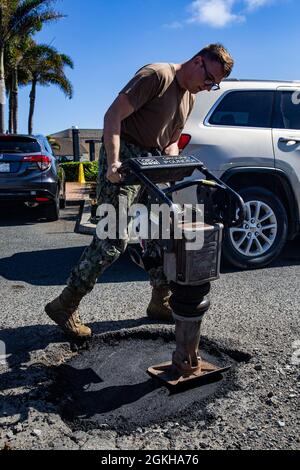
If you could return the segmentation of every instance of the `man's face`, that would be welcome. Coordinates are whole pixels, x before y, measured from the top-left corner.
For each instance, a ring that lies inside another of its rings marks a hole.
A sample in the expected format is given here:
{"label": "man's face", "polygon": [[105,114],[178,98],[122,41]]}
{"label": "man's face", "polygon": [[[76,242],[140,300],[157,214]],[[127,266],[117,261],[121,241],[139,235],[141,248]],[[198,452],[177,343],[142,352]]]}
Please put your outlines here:
{"label": "man's face", "polygon": [[215,84],[219,84],[224,77],[224,73],[222,65],[218,62],[197,56],[191,62],[189,72],[187,75],[185,84],[187,88],[191,93],[195,94],[201,91],[205,90],[210,91],[214,83]]}

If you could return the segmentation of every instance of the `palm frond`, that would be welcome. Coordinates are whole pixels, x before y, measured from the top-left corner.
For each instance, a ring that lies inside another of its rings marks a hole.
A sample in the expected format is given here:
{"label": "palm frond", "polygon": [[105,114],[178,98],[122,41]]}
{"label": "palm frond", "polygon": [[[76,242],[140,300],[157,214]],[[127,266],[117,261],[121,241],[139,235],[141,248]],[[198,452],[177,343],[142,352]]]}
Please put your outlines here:
{"label": "palm frond", "polygon": [[70,99],[73,97],[73,87],[71,83],[67,78],[64,73],[60,73],[50,72],[44,74],[40,77],[39,82],[40,85],[45,86],[55,85],[59,87],[64,94]]}
{"label": "palm frond", "polygon": [[43,24],[48,22],[57,20],[66,16],[59,13],[50,7],[56,0],[22,0],[12,12],[7,27],[5,38],[8,39],[13,35],[18,35],[20,36],[40,30]]}

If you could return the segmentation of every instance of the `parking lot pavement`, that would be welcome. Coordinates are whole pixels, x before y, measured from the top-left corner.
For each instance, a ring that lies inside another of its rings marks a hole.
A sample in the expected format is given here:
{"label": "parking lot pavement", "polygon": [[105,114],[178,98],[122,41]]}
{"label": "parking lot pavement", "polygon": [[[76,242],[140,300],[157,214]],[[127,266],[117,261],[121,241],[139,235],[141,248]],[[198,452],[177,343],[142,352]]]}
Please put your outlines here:
{"label": "parking lot pavement", "polygon": [[[211,298],[212,306],[203,323],[203,333],[206,344],[213,344],[238,362],[223,380],[224,386],[214,395],[204,400],[195,400],[189,409],[158,422],[144,423],[126,433],[103,425],[99,428],[81,429],[61,417],[59,399],[54,397],[52,384],[58,367],[77,357],[78,345],[70,344],[43,313],[43,305],[61,291],[71,269],[92,237],[73,232],[79,207],[73,206],[62,211],[62,218],[57,222],[38,222],[35,213],[14,210],[0,213],[0,256],[1,322],[0,448],[29,449],[51,448],[98,449],[299,449],[299,351],[300,333],[298,299],[300,284],[300,239],[289,242],[280,258],[270,267],[262,270],[240,271],[224,266],[220,280],[213,283]],[[130,262],[126,254],[111,269],[82,302],[81,316],[93,329],[96,335],[126,329],[172,334],[174,326],[150,323],[144,315],[151,291],[145,273]],[[165,400],[176,400],[176,396],[166,396]],[[138,406],[138,396],[132,406]],[[95,373],[92,368],[90,373],[93,378]],[[126,356],[123,365],[126,371]],[[88,358],[85,367],[89,367]]]}

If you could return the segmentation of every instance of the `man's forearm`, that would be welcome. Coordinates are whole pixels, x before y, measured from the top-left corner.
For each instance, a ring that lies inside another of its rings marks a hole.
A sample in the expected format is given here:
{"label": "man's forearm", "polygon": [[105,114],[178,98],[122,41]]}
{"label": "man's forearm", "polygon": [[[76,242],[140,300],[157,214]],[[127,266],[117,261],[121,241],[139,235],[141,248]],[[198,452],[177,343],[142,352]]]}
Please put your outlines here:
{"label": "man's forearm", "polygon": [[129,116],[134,110],[127,97],[125,94],[119,94],[117,98],[107,111],[104,118],[104,141],[105,149],[107,154],[108,164],[112,165],[120,162],[119,158],[120,150],[120,144],[121,124],[122,120]]}
{"label": "man's forearm", "polygon": [[106,113],[104,119],[104,144],[107,156],[108,168],[106,178],[112,183],[119,183],[121,179],[121,175],[118,171],[121,165],[120,158],[120,144],[121,124],[122,120],[129,116],[134,110],[127,97],[124,93],[119,95]]}
{"label": "man's forearm", "polygon": [[120,130],[121,128],[120,123],[115,123],[117,122],[112,123],[109,118],[104,122],[104,135],[103,133],[104,140],[104,144],[107,156],[108,164],[110,165],[114,163],[119,161],[120,147]]}

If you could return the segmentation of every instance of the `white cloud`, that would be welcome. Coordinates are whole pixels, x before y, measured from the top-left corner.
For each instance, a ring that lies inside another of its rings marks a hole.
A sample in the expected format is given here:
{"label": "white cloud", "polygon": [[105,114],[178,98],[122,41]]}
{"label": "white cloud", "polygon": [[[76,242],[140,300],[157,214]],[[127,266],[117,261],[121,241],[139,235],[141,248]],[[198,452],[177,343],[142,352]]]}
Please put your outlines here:
{"label": "white cloud", "polygon": [[192,16],[188,21],[190,23],[208,24],[210,26],[217,28],[221,28],[233,23],[240,22],[244,21],[244,16],[235,14],[233,12],[233,7],[236,0],[194,0],[188,8]]}
{"label": "white cloud", "polygon": [[245,0],[247,10],[250,11],[252,11],[264,6],[271,2],[269,1],[271,0]]}
{"label": "white cloud", "polygon": [[205,24],[215,28],[222,28],[235,23],[240,23],[246,21],[246,15],[275,1],[276,0],[195,0],[188,5],[187,9],[190,14],[190,18],[185,23]]}

